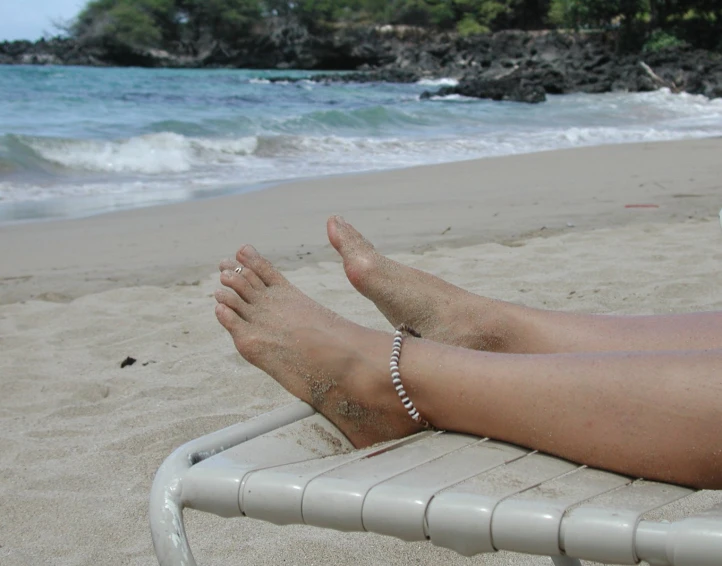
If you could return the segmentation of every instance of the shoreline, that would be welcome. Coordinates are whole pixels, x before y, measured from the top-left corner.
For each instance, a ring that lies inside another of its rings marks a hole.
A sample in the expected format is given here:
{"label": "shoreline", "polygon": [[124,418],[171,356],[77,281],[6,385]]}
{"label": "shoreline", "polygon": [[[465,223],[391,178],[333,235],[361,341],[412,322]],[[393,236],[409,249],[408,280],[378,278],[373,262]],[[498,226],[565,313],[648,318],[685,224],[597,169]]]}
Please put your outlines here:
{"label": "shoreline", "polygon": [[[614,314],[660,314],[722,309],[722,235],[717,217],[722,201],[722,138],[689,141],[585,148],[481,160],[371,174],[295,183],[243,195],[115,213],[81,220],[39,223],[0,229],[0,364],[0,499],[4,503],[0,563],[14,566],[98,564],[157,565],[148,530],[148,499],[154,474],[168,455],[184,442],[293,402],[293,397],[263,372],[242,360],[214,316],[217,260],[248,241],[279,264],[291,282],[319,304],[364,327],[389,332],[392,328],[378,310],[349,284],[336,254],[326,242],[324,221],[330,213],[342,213],[393,259],[436,275],[471,292],[536,308]],[[299,556],[299,562],[327,566],[430,564],[504,566],[548,566],[549,558],[499,552],[470,559],[443,548],[365,533],[343,533],[296,525],[283,527],[247,519],[230,520],[190,510],[184,520],[195,553],[202,563],[277,566]],[[700,491],[692,497],[654,510],[646,519],[672,520],[722,503],[722,491]],[[660,208],[624,208],[628,204],[654,204]],[[317,432],[307,429],[296,437],[299,442]],[[138,362],[122,367],[129,356]]]}
{"label": "shoreline", "polygon": [[[325,219],[332,214],[344,214],[385,253],[404,251],[418,252],[439,247],[454,247],[491,242],[512,243],[525,238],[640,222],[670,223],[680,219],[716,216],[722,200],[714,191],[720,188],[722,137],[679,141],[609,145],[557,150],[289,182],[258,191],[109,213],[84,218],[0,226],[0,305],[36,298],[62,302],[102,290],[138,285],[190,284],[210,274],[224,256],[232,255],[242,243],[253,243],[281,267],[289,270],[313,262],[338,260],[325,237]],[[625,204],[653,203],[660,208],[626,209]]]}
{"label": "shoreline", "polygon": [[[327,179],[340,179],[421,168],[543,153],[615,146],[631,146],[643,144],[670,143],[722,138],[722,136],[710,135],[696,136],[665,140],[629,141],[583,144],[573,147],[557,147],[497,155],[485,155],[477,157],[469,157],[423,165],[417,164],[393,166],[386,168],[342,172],[255,182],[247,185],[228,185],[205,191],[199,196],[170,199],[166,198],[149,199],[147,204],[125,204],[117,205],[118,197],[132,199],[133,193],[87,195],[75,197],[56,197],[48,199],[0,203],[0,228],[47,222],[63,222],[83,220],[119,213],[127,213],[135,210],[191,203],[213,199],[238,196],[259,191],[270,190],[290,184],[301,184],[308,185]],[[42,209],[59,209],[68,210],[64,214],[40,213]],[[113,208],[96,204],[105,200],[114,202]],[[68,200],[74,201],[70,207],[66,205]],[[20,214],[25,215],[20,218],[15,218]]]}

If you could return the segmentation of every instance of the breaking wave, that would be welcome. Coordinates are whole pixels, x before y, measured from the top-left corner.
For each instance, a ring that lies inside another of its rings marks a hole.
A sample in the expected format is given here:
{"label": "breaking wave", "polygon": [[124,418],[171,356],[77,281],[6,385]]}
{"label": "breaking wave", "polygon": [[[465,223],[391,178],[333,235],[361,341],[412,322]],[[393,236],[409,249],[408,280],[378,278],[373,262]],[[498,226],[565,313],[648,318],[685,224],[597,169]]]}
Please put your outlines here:
{"label": "breaking wave", "polygon": [[421,79],[415,84],[426,86],[457,86],[459,83],[458,79],[450,78],[442,78],[438,79]]}
{"label": "breaking wave", "polygon": [[197,166],[230,163],[238,156],[253,154],[259,144],[254,137],[229,140],[190,138],[176,133],[157,133],[131,138],[126,140],[110,141],[66,139],[12,135],[7,135],[0,139],[0,163],[11,170],[33,170],[60,174],[75,171],[81,172],[134,173],[150,175],[187,172]]}
{"label": "breaking wave", "polygon": [[424,79],[415,84],[318,84],[307,81],[280,83],[270,80],[282,76],[266,71],[113,70],[68,68],[57,74],[36,76],[34,69],[0,69],[0,74],[13,80],[0,80],[0,209],[10,203],[62,203],[72,216],[86,196],[96,200],[97,211],[246,190],[282,180],[394,168],[579,146],[676,139],[722,135],[722,101],[661,90],[654,93],[550,96],[544,105],[486,102],[455,95],[420,102],[419,95],[428,88],[456,84],[455,79]]}

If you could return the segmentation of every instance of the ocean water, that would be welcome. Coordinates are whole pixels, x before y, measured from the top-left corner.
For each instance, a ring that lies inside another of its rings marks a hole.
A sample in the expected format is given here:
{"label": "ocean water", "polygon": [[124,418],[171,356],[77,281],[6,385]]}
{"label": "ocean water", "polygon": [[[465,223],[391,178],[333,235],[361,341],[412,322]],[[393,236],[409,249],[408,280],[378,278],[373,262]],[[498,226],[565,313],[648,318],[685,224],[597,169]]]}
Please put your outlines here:
{"label": "ocean water", "polygon": [[454,82],[448,79],[411,84],[317,84],[309,81],[272,83],[267,78],[280,75],[306,77],[309,73],[233,70],[191,70],[0,66],[0,222],[81,216],[115,210],[258,189],[282,181],[586,145],[677,139],[722,135],[722,100],[659,91],[654,93],[552,96],[542,105],[493,102],[456,97],[420,102],[421,91]]}

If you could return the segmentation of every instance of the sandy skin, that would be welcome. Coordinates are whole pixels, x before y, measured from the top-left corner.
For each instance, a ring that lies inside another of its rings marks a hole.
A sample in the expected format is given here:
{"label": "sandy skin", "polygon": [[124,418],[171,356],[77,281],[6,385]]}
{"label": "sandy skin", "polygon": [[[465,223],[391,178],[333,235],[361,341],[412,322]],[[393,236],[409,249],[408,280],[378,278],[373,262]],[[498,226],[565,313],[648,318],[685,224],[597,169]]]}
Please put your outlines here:
{"label": "sandy skin", "polygon": [[[438,428],[497,438],[597,467],[652,479],[709,488],[722,487],[722,435],[716,425],[722,400],[722,349],[547,354],[537,355],[500,354],[452,346],[429,340],[412,338],[405,341],[400,364],[405,388],[423,416]],[[222,263],[221,283],[227,288],[217,291],[217,318],[231,335],[238,352],[248,361],[266,372],[293,394],[312,405],[340,428],[357,448],[420,430],[406,413],[390,383],[388,361],[393,335],[364,328],[340,317],[309,299],[289,282],[251,246],[243,246],[235,257],[244,268],[240,274]],[[701,316],[702,324],[693,316],[689,325],[700,328],[703,340],[719,321],[719,316]],[[550,407],[565,407],[564,412],[550,411]]]}
{"label": "sandy skin", "polygon": [[722,313],[716,312],[648,316],[622,316],[594,315],[542,310],[491,299],[471,293],[430,274],[398,263],[378,253],[370,242],[341,217],[333,216],[327,222],[328,239],[342,257],[347,278],[360,293],[371,300],[393,326],[406,323],[418,330],[425,338],[448,345],[500,353],[531,354],[688,350],[722,349]]}
{"label": "sandy skin", "polygon": [[311,404],[341,429],[355,446],[366,446],[377,442],[410,434],[420,429],[408,416],[390,384],[388,361],[392,338],[387,334],[362,327],[337,315],[313,301],[288,282],[278,271],[251,246],[245,246],[237,253],[237,261],[245,267],[240,274],[231,269],[222,269],[221,282],[226,288],[218,291],[216,313],[219,321],[229,332],[239,353],[249,362],[264,370],[292,394]]}

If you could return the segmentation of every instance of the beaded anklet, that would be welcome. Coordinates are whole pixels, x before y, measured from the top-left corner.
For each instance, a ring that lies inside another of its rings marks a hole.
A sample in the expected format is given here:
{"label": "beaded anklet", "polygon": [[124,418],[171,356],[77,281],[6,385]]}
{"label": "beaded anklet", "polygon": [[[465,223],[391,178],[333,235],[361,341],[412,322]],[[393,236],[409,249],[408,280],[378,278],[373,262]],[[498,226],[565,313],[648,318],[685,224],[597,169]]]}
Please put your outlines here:
{"label": "beaded anklet", "polygon": [[429,429],[433,428],[429,422],[423,419],[408,396],[402,385],[399,367],[400,354],[404,336],[404,333],[417,337],[421,337],[418,333],[408,326],[403,324],[396,329],[394,337],[393,346],[390,362],[390,367],[392,382],[400,398],[410,417],[418,424],[424,428]]}

